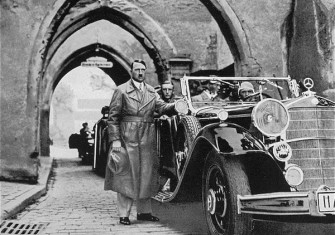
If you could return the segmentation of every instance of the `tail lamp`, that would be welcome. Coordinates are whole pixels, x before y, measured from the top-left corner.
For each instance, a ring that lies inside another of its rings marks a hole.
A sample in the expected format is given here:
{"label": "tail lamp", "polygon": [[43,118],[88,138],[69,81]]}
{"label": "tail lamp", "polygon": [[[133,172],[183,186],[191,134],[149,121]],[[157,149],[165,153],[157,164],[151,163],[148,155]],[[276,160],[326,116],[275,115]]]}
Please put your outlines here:
{"label": "tail lamp", "polygon": [[267,136],[278,136],[285,132],[289,124],[289,115],[288,111],[284,105],[280,101],[273,99],[264,99],[257,104],[254,108],[252,112],[252,119],[255,127],[263,134]]}

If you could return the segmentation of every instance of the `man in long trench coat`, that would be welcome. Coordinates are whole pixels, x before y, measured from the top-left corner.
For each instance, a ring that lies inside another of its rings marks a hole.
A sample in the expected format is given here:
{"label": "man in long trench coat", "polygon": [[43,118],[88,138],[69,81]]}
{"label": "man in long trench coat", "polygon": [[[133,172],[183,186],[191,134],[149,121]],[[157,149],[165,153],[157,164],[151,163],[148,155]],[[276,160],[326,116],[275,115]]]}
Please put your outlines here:
{"label": "man in long trench coat", "polygon": [[134,199],[136,201],[137,207],[137,220],[156,221],[160,220],[152,215],[151,202],[151,197],[157,193],[158,189],[158,158],[155,152],[155,128],[153,120],[154,112],[171,115],[175,113],[174,108],[174,104],[168,104],[163,101],[152,87],[144,82],[146,66],[145,62],[141,60],[135,60],[131,66],[132,78],[127,82],[119,86],[115,91],[111,100],[108,121],[108,125],[109,141],[111,145],[109,153],[105,179],[105,190],[112,190],[117,192],[117,202],[121,224],[130,225],[129,216]]}

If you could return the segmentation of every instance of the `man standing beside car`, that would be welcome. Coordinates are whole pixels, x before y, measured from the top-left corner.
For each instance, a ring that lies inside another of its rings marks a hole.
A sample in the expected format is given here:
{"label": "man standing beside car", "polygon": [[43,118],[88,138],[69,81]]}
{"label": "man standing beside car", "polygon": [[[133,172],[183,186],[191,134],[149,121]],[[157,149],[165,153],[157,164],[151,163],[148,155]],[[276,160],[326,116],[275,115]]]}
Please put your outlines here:
{"label": "man standing beside car", "polygon": [[112,190],[117,192],[117,202],[120,219],[120,223],[124,225],[130,225],[129,215],[132,205],[135,199],[137,206],[137,220],[154,221],[159,221],[158,217],[152,216],[151,197],[156,195],[158,191],[158,158],[155,152],[155,139],[154,112],[171,115],[175,114],[174,105],[165,103],[159,96],[153,87],[144,82],[145,78],[146,64],[143,60],[135,60],[131,65],[131,79],[117,88],[114,93],[110,105],[108,120],[108,128],[110,147],[108,163],[106,168],[105,185],[105,190]]}

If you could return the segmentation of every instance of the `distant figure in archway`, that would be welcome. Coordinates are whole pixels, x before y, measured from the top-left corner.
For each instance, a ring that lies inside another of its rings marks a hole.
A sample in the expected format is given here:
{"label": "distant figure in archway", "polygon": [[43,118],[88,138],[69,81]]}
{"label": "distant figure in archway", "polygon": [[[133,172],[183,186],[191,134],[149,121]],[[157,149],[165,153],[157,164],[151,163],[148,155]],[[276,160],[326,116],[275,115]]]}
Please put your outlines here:
{"label": "distant figure in archway", "polygon": [[88,150],[88,139],[90,138],[91,132],[88,126],[88,123],[86,122],[82,124],[82,128],[80,130],[80,140],[79,144],[78,149],[79,158],[83,158],[87,152]]}

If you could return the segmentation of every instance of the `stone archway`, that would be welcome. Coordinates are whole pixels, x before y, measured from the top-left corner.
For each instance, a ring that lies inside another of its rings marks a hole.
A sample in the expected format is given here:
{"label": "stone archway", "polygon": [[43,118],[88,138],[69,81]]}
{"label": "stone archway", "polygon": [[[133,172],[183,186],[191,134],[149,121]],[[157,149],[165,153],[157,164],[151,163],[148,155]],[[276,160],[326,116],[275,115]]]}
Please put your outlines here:
{"label": "stone archway", "polygon": [[104,6],[102,7],[96,2],[94,2],[91,7],[87,7],[87,11],[80,11],[80,13],[75,16],[73,12],[65,17],[62,23],[59,27],[50,46],[48,55],[45,60],[45,65],[47,67],[54,54],[67,38],[76,31],[89,24],[103,19],[119,26],[133,35],[143,46],[153,61],[156,68],[157,73],[160,80],[164,80],[166,77],[166,58],[169,58],[171,55],[176,54],[176,50],[168,36],[165,33],[150,17],[133,5],[130,9],[128,4],[119,6],[114,3],[108,7]]}
{"label": "stone archway", "polygon": [[[53,92],[59,82],[64,75],[76,67],[80,66],[80,61],[83,61],[93,56],[98,56],[106,58],[108,61],[112,61],[117,67],[119,73],[120,79],[114,81],[117,85],[121,84],[130,78],[130,67],[131,61],[127,58],[123,56],[121,52],[116,50],[108,45],[97,43],[93,43],[79,49],[71,53],[59,63],[50,65],[45,75],[45,81],[46,86],[41,95],[43,104],[49,104]],[[111,77],[114,77],[109,71],[104,71]],[[99,52],[95,52],[98,47]],[[126,79],[121,79],[124,77]]]}
{"label": "stone archway", "polygon": [[[170,39],[153,19],[134,5],[122,0],[118,1],[83,1],[57,0],[53,7],[43,21],[36,39],[31,58],[28,78],[27,113],[35,113],[35,119],[31,128],[34,133],[33,144],[39,151],[41,155],[48,155],[49,151],[47,142],[49,131],[48,120],[50,108],[49,104],[45,104],[43,98],[44,91],[49,85],[45,83],[45,73],[56,51],[71,34],[85,25],[101,19],[106,19],[113,23],[118,25],[133,35],[143,46],[154,63],[159,79],[164,80],[167,76],[166,56],[172,55],[177,52]],[[73,17],[70,10],[76,7],[84,10]],[[94,16],[101,16],[97,18]]]}
{"label": "stone archway", "polygon": [[[171,42],[162,29],[146,14],[134,5],[122,0],[112,1],[101,0],[97,2],[93,0],[79,1],[57,0],[52,9],[43,22],[36,40],[30,66],[30,71],[28,79],[28,86],[27,111],[37,112],[36,119],[36,125],[33,129],[37,138],[35,139],[36,146],[41,146],[42,136],[39,134],[43,132],[40,125],[42,123],[41,118],[45,115],[40,115],[38,108],[42,103],[42,94],[45,87],[42,86],[45,72],[54,54],[64,41],[74,32],[89,23],[102,19],[106,19],[111,22],[118,25],[129,32],[140,42],[154,62],[159,79],[163,80],[166,75],[166,59],[169,55],[173,55],[176,51]],[[234,12],[228,4],[226,0],[209,0],[211,1],[200,0],[207,8],[218,23],[220,29],[226,40],[233,55],[235,64],[235,74],[238,76],[257,76],[259,69],[259,65],[253,60],[246,35],[239,20]],[[74,15],[70,10],[76,8],[80,9],[78,14]]]}
{"label": "stone archway", "polygon": [[[84,61],[92,56],[99,56],[105,58],[109,61],[112,61],[114,65],[112,69],[105,69],[105,71],[110,77],[117,78],[117,79],[113,81],[117,84],[119,84],[129,79],[130,75],[130,62],[127,58],[123,57],[121,53],[115,50],[107,45],[99,44],[91,44],[76,51],[72,53],[59,64],[51,63],[46,72],[44,77],[46,82],[44,83],[46,86],[43,90],[41,97],[40,118],[40,153],[45,156],[49,155],[49,144],[48,142],[50,130],[49,131],[50,115],[50,106],[52,98],[53,93],[58,84],[63,77],[63,76],[76,67],[80,66],[80,61]],[[99,49],[99,53],[96,52],[97,45]]]}

